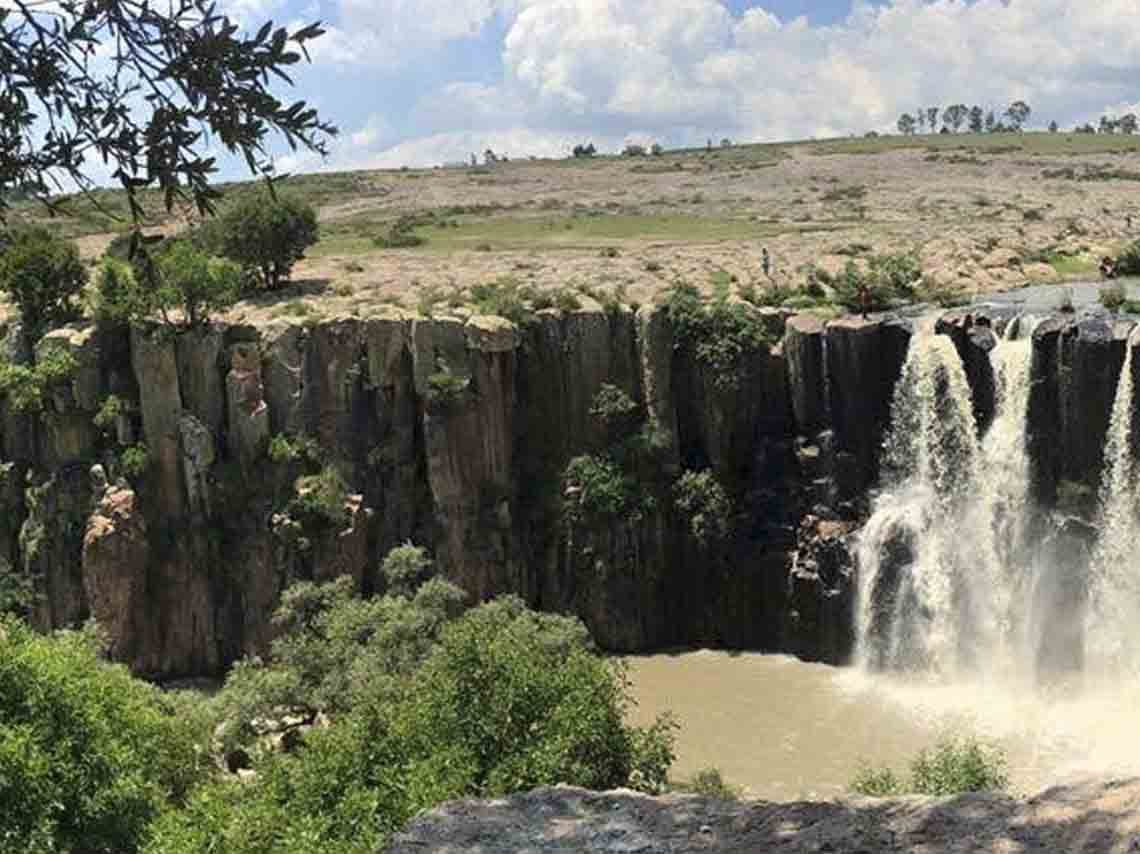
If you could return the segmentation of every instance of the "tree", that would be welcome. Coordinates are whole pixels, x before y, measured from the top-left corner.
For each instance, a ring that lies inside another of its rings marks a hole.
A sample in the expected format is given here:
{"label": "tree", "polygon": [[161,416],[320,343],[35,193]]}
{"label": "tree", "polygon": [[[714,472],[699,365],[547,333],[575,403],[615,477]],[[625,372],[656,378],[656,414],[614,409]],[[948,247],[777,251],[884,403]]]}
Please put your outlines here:
{"label": "tree", "polygon": [[1020,131],[1032,113],[1031,107],[1024,101],[1018,100],[1011,103],[1004,114],[1008,118],[1011,129],[1015,131]]}
{"label": "tree", "polygon": [[596,153],[596,149],[592,142],[584,145],[582,144],[575,145],[572,152],[575,158],[588,158],[593,157]]}
{"label": "tree", "polygon": [[105,258],[96,281],[95,316],[102,322],[121,324],[158,317],[169,326],[194,327],[208,322],[211,314],[229,309],[240,296],[242,275],[240,266],[230,261],[212,257],[186,239],[171,239],[154,249],[142,248],[127,262],[114,257]]}
{"label": "tree", "polygon": [[114,178],[126,191],[132,218],[142,216],[137,192],[149,186],[161,189],[167,209],[179,198],[191,200],[200,212],[210,211],[219,193],[209,183],[218,167],[207,146],[241,156],[254,174],[273,175],[268,143],[278,134],[289,146],[326,154],[328,139],[337,131],[302,100],[286,106],[270,91],[273,78],[292,83],[285,69],[307,57],[306,44],[324,32],[316,23],[292,31],[266,24],[252,35],[243,32],[209,0],[179,0],[155,5],[147,0],[58,0],[54,2],[15,2],[0,11],[0,211],[10,190],[22,190],[52,204],[48,194],[95,185],[88,168],[94,159],[107,164]]}
{"label": "tree", "polygon": [[1113,118],[1106,115],[1102,115],[1099,120],[1098,128],[1098,132],[1102,134],[1111,134],[1115,133],[1116,126],[1116,122]]}
{"label": "tree", "polygon": [[0,254],[0,291],[6,293],[19,309],[26,335],[32,340],[37,339],[53,325],[74,318],[77,300],[87,281],[87,274],[74,244],[57,237],[42,227],[16,229],[5,237]]}
{"label": "tree", "polygon": [[1133,113],[1128,113],[1120,118],[1119,122],[1119,126],[1122,133],[1129,135],[1136,134],[1138,127],[1138,121],[1137,116]]}
{"label": "tree", "polygon": [[45,638],[17,621],[1,620],[0,625],[0,755],[0,798],[4,818],[0,825],[0,849],[43,854],[50,852],[133,852],[142,847],[151,819],[182,802],[192,786],[209,773],[209,761],[198,747],[209,732],[198,706],[132,678],[124,668],[103,663],[96,653],[98,637],[69,631]]}
{"label": "tree", "polygon": [[916,122],[914,117],[907,113],[903,113],[899,118],[897,124],[898,131],[904,135],[913,135],[915,132]]}
{"label": "tree", "polygon": [[1048,129],[1051,134],[1056,134],[1059,130],[1059,124],[1054,120],[1050,122]]}
{"label": "tree", "polygon": [[311,205],[289,196],[258,192],[246,194],[223,211],[220,217],[203,227],[203,241],[210,250],[240,264],[267,289],[275,289],[288,279],[296,261],[304,257],[305,250],[317,241],[319,232],[316,213]]}
{"label": "tree", "polygon": [[959,132],[969,116],[969,110],[965,104],[955,104],[946,108],[943,112],[943,119],[946,123],[955,133]]}
{"label": "tree", "polygon": [[968,126],[971,133],[979,134],[983,132],[984,126],[984,112],[980,106],[974,105],[969,112]]}
{"label": "tree", "polygon": [[985,131],[988,133],[994,133],[997,129],[997,120],[994,111],[992,109],[986,113],[985,120]]}
{"label": "tree", "polygon": [[924,109],[920,108],[915,112],[915,116],[918,126],[918,130],[920,133],[924,131],[926,122],[926,113]]}
{"label": "tree", "polygon": [[939,112],[940,112],[939,107],[934,106],[927,109],[927,117],[928,127],[933,134],[937,129]]}

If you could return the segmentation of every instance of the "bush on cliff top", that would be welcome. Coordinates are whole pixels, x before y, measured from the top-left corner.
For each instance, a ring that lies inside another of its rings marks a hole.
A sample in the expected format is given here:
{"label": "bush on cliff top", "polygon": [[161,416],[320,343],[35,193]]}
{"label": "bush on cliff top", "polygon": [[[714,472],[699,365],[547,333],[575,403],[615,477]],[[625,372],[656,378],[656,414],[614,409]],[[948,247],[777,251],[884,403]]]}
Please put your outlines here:
{"label": "bush on cliff top", "polygon": [[0,236],[0,289],[18,307],[28,337],[33,341],[55,325],[75,318],[77,311],[77,300],[87,282],[87,274],[74,244],[56,237],[44,227],[18,228]]}
{"label": "bush on cliff top", "polygon": [[291,197],[260,192],[247,194],[223,211],[220,217],[204,225],[198,239],[207,249],[240,265],[259,286],[270,290],[277,289],[288,280],[296,262],[304,257],[305,250],[318,241],[319,231],[315,209],[311,205]]}
{"label": "bush on cliff top", "polygon": [[675,347],[692,353],[696,360],[711,371],[713,384],[716,388],[727,391],[736,389],[740,382],[740,373],[746,356],[769,345],[769,335],[760,317],[752,306],[744,302],[732,302],[724,295],[709,301],[704,299],[696,287],[679,283],[669,293],[667,303],[668,315],[673,328]]}

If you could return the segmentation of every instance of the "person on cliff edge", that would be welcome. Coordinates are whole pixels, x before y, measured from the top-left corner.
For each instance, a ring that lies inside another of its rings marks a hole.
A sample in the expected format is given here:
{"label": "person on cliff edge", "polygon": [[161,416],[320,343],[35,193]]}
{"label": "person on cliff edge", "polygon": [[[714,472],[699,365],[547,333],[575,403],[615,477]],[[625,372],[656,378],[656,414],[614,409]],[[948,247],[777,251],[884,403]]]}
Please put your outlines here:
{"label": "person on cliff edge", "polygon": [[868,286],[864,283],[859,286],[858,293],[858,298],[863,320],[869,320],[869,315],[872,305],[872,298]]}

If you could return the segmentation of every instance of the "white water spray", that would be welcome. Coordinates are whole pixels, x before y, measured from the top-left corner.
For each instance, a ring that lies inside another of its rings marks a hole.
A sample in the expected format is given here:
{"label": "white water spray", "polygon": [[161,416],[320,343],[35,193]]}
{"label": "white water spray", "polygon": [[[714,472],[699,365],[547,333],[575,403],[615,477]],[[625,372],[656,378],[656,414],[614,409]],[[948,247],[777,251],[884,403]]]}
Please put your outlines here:
{"label": "white water spray", "polygon": [[1137,669],[1137,628],[1140,624],[1140,581],[1135,570],[1140,538],[1137,522],[1139,509],[1131,437],[1133,426],[1134,387],[1132,371],[1132,347],[1130,339],[1118,383],[1105,444],[1105,461],[1100,496],[1100,536],[1090,569],[1089,588],[1089,605],[1086,622],[1087,654],[1090,665],[1098,670],[1115,672]]}
{"label": "white water spray", "polygon": [[884,490],[858,540],[857,555],[860,579],[856,629],[860,664],[875,669],[918,670],[946,675],[1005,666],[1009,657],[1000,653],[1009,646],[1018,617],[1013,606],[1018,589],[1025,584],[1024,551],[1028,515],[1029,471],[1025,440],[1030,381],[1030,341],[1033,323],[1024,320],[1011,323],[1004,338],[991,354],[996,384],[995,418],[983,441],[978,440],[969,387],[958,354],[950,340],[925,326],[914,335],[892,405],[892,428],[884,447]]}

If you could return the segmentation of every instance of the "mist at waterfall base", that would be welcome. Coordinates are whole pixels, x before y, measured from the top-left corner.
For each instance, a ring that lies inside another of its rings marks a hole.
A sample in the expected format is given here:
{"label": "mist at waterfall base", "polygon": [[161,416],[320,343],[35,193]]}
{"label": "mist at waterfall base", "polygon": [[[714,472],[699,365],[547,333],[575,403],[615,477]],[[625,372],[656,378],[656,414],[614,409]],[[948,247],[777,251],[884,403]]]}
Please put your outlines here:
{"label": "mist at waterfall base", "polygon": [[855,546],[858,575],[856,677],[913,710],[998,740],[1021,742],[1020,750],[1046,754],[1057,772],[1140,773],[1140,752],[1132,712],[1140,698],[1140,602],[1135,564],[1140,534],[1131,434],[1133,413],[1132,350],[1127,346],[1106,440],[1100,491],[1094,525],[1041,509],[1032,501],[1027,432],[1034,320],[1024,317],[1011,320],[990,356],[996,389],[992,424],[979,432],[966,373],[952,341],[924,323],[916,330],[892,404],[892,425],[885,441],[881,492]]}
{"label": "mist at waterfall base", "polygon": [[1129,445],[1133,405],[1130,355],[1123,368],[1107,435],[1098,517],[1078,523],[1033,505],[1026,416],[1031,392],[1032,319],[1023,317],[1007,324],[990,356],[995,388],[992,422],[979,433],[962,362],[950,338],[920,322],[893,400],[892,427],[885,442],[881,488],[855,544],[858,580],[856,666],[836,669],[779,656],[701,652],[630,659],[639,723],[668,708],[680,717],[677,776],[715,765],[755,796],[777,799],[841,796],[860,766],[867,763],[903,769],[918,751],[949,735],[970,734],[1001,745],[1008,758],[1012,789],[1026,793],[1086,775],[1140,776],[1140,751],[1135,710],[1140,707],[1140,571],[1134,463]]}

